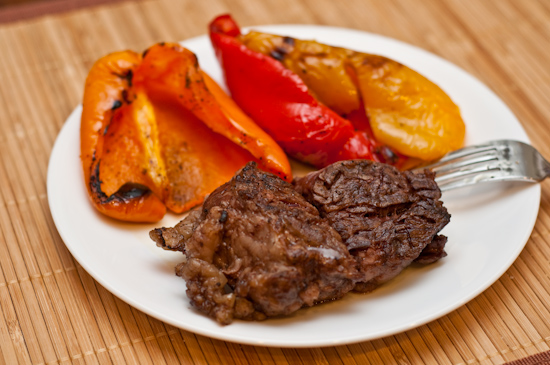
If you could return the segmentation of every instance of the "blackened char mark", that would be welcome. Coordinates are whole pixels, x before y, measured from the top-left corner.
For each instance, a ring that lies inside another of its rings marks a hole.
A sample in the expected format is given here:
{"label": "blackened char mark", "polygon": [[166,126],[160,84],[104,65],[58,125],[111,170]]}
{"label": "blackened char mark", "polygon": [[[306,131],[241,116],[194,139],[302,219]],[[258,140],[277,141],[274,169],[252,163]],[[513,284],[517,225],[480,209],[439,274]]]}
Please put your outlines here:
{"label": "blackened char mark", "polygon": [[128,85],[129,86],[131,87],[132,86],[133,78],[133,69],[132,71],[131,69],[126,72],[121,74],[117,73],[112,73],[122,79],[127,81]]}
{"label": "blackened char mark", "polygon": [[122,106],[122,102],[119,100],[115,100],[112,105],[111,110],[113,111],[121,107]]}
{"label": "blackened char mark", "polygon": [[286,37],[283,38],[283,42],[286,44],[291,45],[289,46],[294,46],[295,44],[295,39],[291,37],[286,36]]}
{"label": "blackened char mark", "polygon": [[100,204],[107,204],[113,201],[117,201],[124,204],[129,203],[133,199],[140,199],[145,197],[152,192],[147,187],[140,184],[130,183],[125,184],[116,192],[110,196],[107,196],[101,189],[101,182],[99,175],[99,171],[100,161],[95,166],[95,168],[90,176],[90,181],[89,183],[91,191],[96,197]]}
{"label": "blackened char mark", "polygon": [[278,50],[274,50],[270,52],[270,56],[275,59],[279,61],[282,61],[284,58],[284,53],[283,53]]}
{"label": "blackened char mark", "polygon": [[133,71],[131,70],[129,70],[124,77],[124,79],[128,82],[128,86],[132,87],[133,77]]}
{"label": "blackened char mark", "polygon": [[282,62],[286,55],[290,53],[293,49],[295,44],[295,40],[293,38],[289,37],[284,37],[283,39],[283,43],[270,52],[270,56],[275,59]]}
{"label": "blackened char mark", "polygon": [[131,102],[130,98],[129,100],[128,90],[127,89],[123,89],[125,90],[122,90],[121,94],[122,98],[125,103],[130,104]]}

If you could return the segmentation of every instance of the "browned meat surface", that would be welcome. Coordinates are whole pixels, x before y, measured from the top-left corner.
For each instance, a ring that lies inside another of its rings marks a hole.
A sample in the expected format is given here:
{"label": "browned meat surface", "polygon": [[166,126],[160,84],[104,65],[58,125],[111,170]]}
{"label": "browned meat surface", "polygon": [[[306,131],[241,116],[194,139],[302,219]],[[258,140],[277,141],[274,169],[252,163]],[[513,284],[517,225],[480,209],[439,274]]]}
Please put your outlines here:
{"label": "browned meat surface", "polygon": [[249,164],[234,176],[232,180],[215,190],[205,201],[201,209],[194,211],[174,228],[162,228],[151,231],[151,237],[160,247],[185,252],[185,259],[176,269],[177,274],[186,280],[188,296],[194,306],[224,324],[230,323],[233,318],[250,319],[262,319],[268,316],[288,315],[304,306],[310,306],[318,302],[339,298],[352,289],[360,278],[355,260],[349,253],[340,236],[319,214],[318,210],[293,189],[292,185],[273,175],[258,170],[254,164]]}
{"label": "browned meat surface", "polygon": [[446,256],[447,255],[444,249],[445,245],[447,241],[447,237],[442,235],[436,235],[432,241],[424,248],[420,254],[414,261],[414,262],[425,265],[433,263]]}
{"label": "browned meat surface", "polygon": [[331,226],[335,228],[360,266],[362,278],[355,288],[356,291],[367,292],[396,276],[407,266],[416,259],[421,263],[433,262],[446,255],[444,249],[446,237],[436,235],[450,221],[450,216],[440,200],[441,194],[432,173],[427,170],[423,173],[401,172],[391,166],[366,160],[353,160],[339,162],[294,181],[295,187],[308,201],[317,207],[323,217],[327,218]]}

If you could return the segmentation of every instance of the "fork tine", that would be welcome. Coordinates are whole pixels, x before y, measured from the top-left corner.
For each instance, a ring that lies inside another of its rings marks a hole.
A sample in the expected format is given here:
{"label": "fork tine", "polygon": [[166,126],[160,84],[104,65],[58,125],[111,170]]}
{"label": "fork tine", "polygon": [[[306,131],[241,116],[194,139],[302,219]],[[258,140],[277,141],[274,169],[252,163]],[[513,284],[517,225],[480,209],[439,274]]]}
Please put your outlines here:
{"label": "fork tine", "polygon": [[440,163],[435,166],[432,165],[431,170],[437,174],[435,175],[441,176],[464,168],[470,166],[482,163],[488,163],[492,161],[498,161],[499,158],[498,153],[495,149],[486,149],[484,150],[480,150],[468,155],[464,155],[460,157],[455,158],[442,163]]}
{"label": "fork tine", "polygon": [[499,161],[496,160],[489,163],[485,163],[481,165],[474,164],[465,166],[461,168],[455,168],[446,173],[442,174],[436,173],[435,181],[439,184],[443,183],[447,181],[466,178],[469,175],[478,175],[483,173],[487,173],[491,175],[496,175],[501,169]]}
{"label": "fork tine", "polygon": [[491,141],[486,143],[480,144],[474,146],[470,146],[464,147],[460,149],[449,153],[439,160],[440,162],[444,162],[452,159],[467,156],[473,154],[495,149],[495,141]]}
{"label": "fork tine", "polygon": [[421,167],[415,170],[429,169],[431,170],[436,169],[444,165],[447,165],[454,162],[456,160],[468,157],[474,155],[480,154],[497,150],[494,144],[490,142],[478,145],[465,147],[456,151],[451,152],[446,155],[439,160],[427,166]]}
{"label": "fork tine", "polygon": [[502,180],[506,180],[506,176],[502,175],[500,170],[493,170],[490,171],[474,174],[465,175],[460,178],[450,179],[442,181],[437,181],[439,187],[442,192],[454,189],[454,188],[463,187],[476,184],[482,182]]}

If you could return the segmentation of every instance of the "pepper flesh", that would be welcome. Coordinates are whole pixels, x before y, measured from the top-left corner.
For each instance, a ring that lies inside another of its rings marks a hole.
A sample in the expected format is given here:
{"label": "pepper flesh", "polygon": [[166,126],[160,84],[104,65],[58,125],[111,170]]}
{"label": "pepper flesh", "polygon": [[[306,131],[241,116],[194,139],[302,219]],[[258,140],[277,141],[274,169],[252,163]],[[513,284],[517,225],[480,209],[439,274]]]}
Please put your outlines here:
{"label": "pepper flesh", "polygon": [[424,160],[434,160],[440,158],[447,153],[462,147],[465,136],[465,126],[458,107],[443,90],[423,76],[411,69],[390,59],[381,56],[361,54],[357,53],[348,58],[354,67],[362,97],[365,102],[366,110],[375,137],[379,141],[393,147],[398,151],[406,155],[420,158]]}
{"label": "pepper flesh", "polygon": [[[364,131],[374,158],[403,167],[412,161],[405,162],[401,154],[425,160],[435,159],[461,146],[464,139],[465,129],[458,108],[440,88],[424,77],[407,67],[387,58],[326,45],[313,41],[302,40],[252,31],[243,35],[229,15],[216,18],[211,24],[211,39],[221,61],[231,92],[240,94],[239,86],[229,84],[234,69],[229,54],[228,40],[221,40],[219,34],[233,38],[250,52],[256,52],[278,62],[302,80],[308,92],[320,102],[352,122],[356,130]],[[254,100],[242,107],[251,114],[258,102]],[[267,89],[271,86],[258,77],[255,82],[263,83]],[[274,69],[267,71],[265,66],[263,72],[277,73]],[[356,123],[356,119],[368,121],[365,123]],[[366,147],[355,141],[354,146]],[[253,67],[251,62],[246,72]],[[261,125],[263,120],[257,118]],[[363,117],[355,118],[362,113]]]}
{"label": "pepper flesh", "polygon": [[195,55],[177,44],[158,44],[148,49],[142,57],[132,52],[121,52],[106,56],[93,66],[87,80],[81,126],[81,154],[86,184],[94,206],[108,216],[126,221],[151,222],[161,219],[167,208],[177,213],[185,211],[202,202],[205,196],[232,177],[234,173],[249,161],[254,160],[262,168],[290,181],[290,167],[284,152],[271,138],[251,121],[211,79],[199,69]]}
{"label": "pepper flesh", "polygon": [[[128,114],[135,110],[135,106],[129,105],[128,94],[131,75],[141,60],[137,53],[126,51],[111,54],[97,61],[91,69],[86,81],[83,105],[81,128],[81,158],[86,186],[93,204],[98,211],[113,218],[130,221],[157,221],[164,216],[166,209],[160,197],[151,191],[160,191],[162,186],[151,183],[154,178],[145,174],[134,174],[135,179],[128,179],[120,174],[121,170],[132,171],[136,170],[136,165],[146,159],[144,142],[139,136],[141,131],[136,128]],[[141,161],[113,158],[109,156],[119,156],[121,152],[125,157],[136,156],[142,157]],[[119,151],[114,150],[111,155],[111,142],[117,139],[121,141]],[[132,135],[124,136],[126,131],[133,131]],[[121,150],[128,150],[132,153],[126,153]],[[107,133],[109,138],[104,138]]]}
{"label": "pepper flesh", "polygon": [[[237,37],[240,33],[238,26],[229,16],[222,16],[215,19],[210,25],[210,37],[223,68],[226,82],[233,98],[242,109],[277,141],[290,156],[318,167],[325,166],[342,158],[348,159],[357,158],[376,159],[372,152],[372,143],[364,144],[365,135],[356,132],[351,122],[343,118],[313,97],[304,82],[293,72],[276,60],[246,47]],[[349,143],[352,139],[357,143]]]}
{"label": "pepper flesh", "polygon": [[294,72],[307,86],[311,94],[322,103],[340,115],[346,115],[360,108],[360,98],[354,81],[349,74],[350,70],[346,62],[346,55],[344,50],[311,41],[304,41],[292,38],[263,33],[255,31],[251,31],[246,34],[238,36],[240,41],[249,49],[272,57],[278,60],[288,69]]}

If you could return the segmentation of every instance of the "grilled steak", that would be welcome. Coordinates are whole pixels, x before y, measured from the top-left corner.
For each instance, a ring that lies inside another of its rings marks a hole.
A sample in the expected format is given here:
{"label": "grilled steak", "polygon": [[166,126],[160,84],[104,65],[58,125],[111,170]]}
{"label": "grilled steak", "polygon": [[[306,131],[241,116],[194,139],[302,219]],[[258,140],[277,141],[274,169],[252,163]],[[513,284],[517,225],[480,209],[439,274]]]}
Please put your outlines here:
{"label": "grilled steak", "polygon": [[450,221],[450,216],[440,200],[441,194],[432,174],[428,169],[422,173],[402,172],[391,166],[366,160],[353,160],[338,162],[294,181],[296,189],[311,203],[317,207],[320,213],[341,236],[344,242],[358,263],[362,278],[355,288],[356,291],[367,292],[396,276],[407,266],[415,260],[421,263],[431,263],[446,255],[444,248],[447,238],[437,234]]}
{"label": "grilled steak", "polygon": [[151,231],[150,236],[162,248],[182,251],[185,255],[184,260],[175,270],[187,282],[187,294],[194,306],[223,324],[230,323],[233,318],[249,319],[262,319],[268,316],[288,315],[304,306],[310,306],[319,302],[339,298],[352,289],[361,277],[357,269],[357,263],[343,243],[339,234],[319,214],[318,210],[295,191],[292,185],[273,175],[259,170],[251,162],[234,176],[231,180],[214,191],[205,201],[201,209],[192,211],[189,216],[173,228],[162,228]]}

